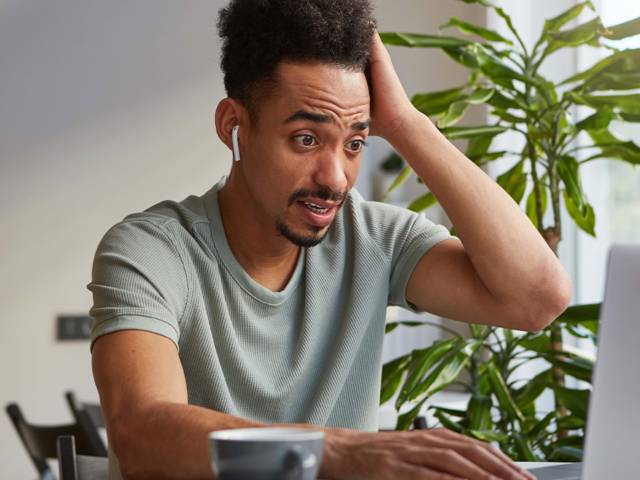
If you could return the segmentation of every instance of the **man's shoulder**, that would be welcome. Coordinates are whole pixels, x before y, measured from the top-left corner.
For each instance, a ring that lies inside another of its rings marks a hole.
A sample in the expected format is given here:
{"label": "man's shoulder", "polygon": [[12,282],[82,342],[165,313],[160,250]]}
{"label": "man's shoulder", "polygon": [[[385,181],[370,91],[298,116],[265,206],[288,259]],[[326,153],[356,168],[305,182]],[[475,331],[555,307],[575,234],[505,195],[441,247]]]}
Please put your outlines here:
{"label": "man's shoulder", "polygon": [[418,218],[419,214],[398,206],[387,204],[382,202],[365,200],[357,190],[352,189],[349,194],[345,205],[347,212],[346,219],[356,224],[356,226],[365,230],[370,234],[376,234],[379,232],[385,232],[389,233],[393,226],[405,225],[408,223],[412,223]]}
{"label": "man's shoulder", "polygon": [[203,198],[204,197],[192,195],[179,202],[172,200],[164,200],[152,206],[141,212],[138,212],[127,215],[120,223],[125,222],[148,222],[157,226],[167,227],[172,224],[177,224],[189,232],[197,223],[209,223],[209,220]]}
{"label": "man's shoulder", "polygon": [[[194,237],[194,227],[198,224],[209,224],[209,219],[203,197],[192,195],[181,201],[165,200],[150,207],[143,211],[130,214],[109,228],[101,240],[98,251],[116,248],[124,253],[143,245],[146,246],[146,255],[152,256],[162,250],[162,246],[165,245],[165,254],[185,249],[180,246]],[[206,228],[201,230],[206,232]]]}

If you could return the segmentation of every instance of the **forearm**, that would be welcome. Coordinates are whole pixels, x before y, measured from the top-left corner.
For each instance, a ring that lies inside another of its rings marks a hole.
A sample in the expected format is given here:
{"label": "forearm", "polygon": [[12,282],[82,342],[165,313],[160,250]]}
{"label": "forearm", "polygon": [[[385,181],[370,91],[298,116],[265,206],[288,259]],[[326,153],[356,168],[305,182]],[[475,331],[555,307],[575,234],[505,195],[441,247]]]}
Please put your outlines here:
{"label": "forearm", "polygon": [[[410,126],[398,130],[393,138],[387,139],[407,161],[436,197],[451,220],[480,279],[495,298],[505,303],[518,302],[523,306],[530,299],[531,304],[554,304],[553,300],[571,291],[570,282],[562,266],[535,227],[522,210],[500,186],[468,159],[443,136],[427,117],[416,111],[403,123]],[[547,302],[536,302],[533,297],[546,297]]]}
{"label": "forearm", "polygon": [[117,428],[118,436],[110,436],[110,442],[120,464],[124,479],[207,479],[214,478],[210,465],[208,449],[208,434],[215,430],[280,426],[308,428],[323,430],[327,435],[322,467],[325,472],[332,470],[331,465],[336,459],[335,450],[331,447],[333,439],[341,430],[302,424],[290,424],[274,425],[255,422],[201,407],[179,403],[159,402],[132,414]]}

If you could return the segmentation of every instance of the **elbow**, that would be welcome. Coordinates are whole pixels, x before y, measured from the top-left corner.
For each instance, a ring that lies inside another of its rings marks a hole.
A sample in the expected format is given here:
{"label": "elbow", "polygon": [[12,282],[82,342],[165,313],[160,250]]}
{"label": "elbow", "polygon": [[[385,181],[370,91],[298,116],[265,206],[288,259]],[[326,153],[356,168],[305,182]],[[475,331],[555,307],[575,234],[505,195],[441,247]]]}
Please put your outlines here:
{"label": "elbow", "polygon": [[149,478],[142,461],[144,456],[139,454],[138,448],[142,443],[136,435],[137,428],[131,422],[121,420],[112,422],[109,426],[108,430],[109,443],[112,451],[118,461],[119,467],[123,480],[130,480],[134,479],[139,480]]}
{"label": "elbow", "polygon": [[571,301],[573,291],[571,280],[563,269],[562,274],[558,276],[558,280],[552,282],[548,281],[542,282],[542,285],[535,289],[536,293],[526,309],[527,314],[521,329],[530,332],[534,332],[542,330],[548,326],[561,314],[566,310]]}

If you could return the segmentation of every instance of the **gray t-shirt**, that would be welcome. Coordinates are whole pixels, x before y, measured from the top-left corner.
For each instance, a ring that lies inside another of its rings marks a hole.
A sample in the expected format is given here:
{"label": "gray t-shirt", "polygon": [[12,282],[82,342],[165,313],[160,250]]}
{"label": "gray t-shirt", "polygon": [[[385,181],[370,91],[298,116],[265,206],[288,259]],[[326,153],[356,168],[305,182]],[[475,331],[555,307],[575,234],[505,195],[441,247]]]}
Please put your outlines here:
{"label": "gray t-shirt", "polygon": [[217,192],[224,184],[226,177],[201,197],[191,196],[180,202],[164,201],[140,213],[130,215],[107,231],[96,252],[90,288],[95,301],[90,313],[95,319],[91,334],[91,344],[102,335],[125,329],[146,330],[169,338],[177,345],[187,384],[189,403],[259,422],[270,423],[304,423],[377,432],[383,342],[386,307],[391,304],[418,311],[406,301],[405,292],[410,275],[420,258],[434,245],[451,237],[446,227],[432,223],[421,214],[377,202],[367,202],[353,189],[319,245],[302,250],[295,270],[285,289],[274,293],[253,280],[236,261],[228,245],[220,215]]}

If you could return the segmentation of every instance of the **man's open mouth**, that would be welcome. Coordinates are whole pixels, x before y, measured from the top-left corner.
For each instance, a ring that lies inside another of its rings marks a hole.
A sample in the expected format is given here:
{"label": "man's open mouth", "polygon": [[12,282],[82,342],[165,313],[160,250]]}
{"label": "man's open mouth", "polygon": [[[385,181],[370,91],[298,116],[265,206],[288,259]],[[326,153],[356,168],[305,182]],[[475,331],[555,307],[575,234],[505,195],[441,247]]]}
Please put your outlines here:
{"label": "man's open mouth", "polygon": [[336,214],[337,208],[341,205],[338,203],[325,202],[321,201],[314,202],[303,200],[299,200],[297,203],[300,207],[307,222],[317,227],[326,227],[332,222]]}
{"label": "man's open mouth", "polygon": [[329,208],[323,208],[320,206],[316,204],[309,202],[303,202],[306,206],[314,212],[323,214],[328,212]]}

